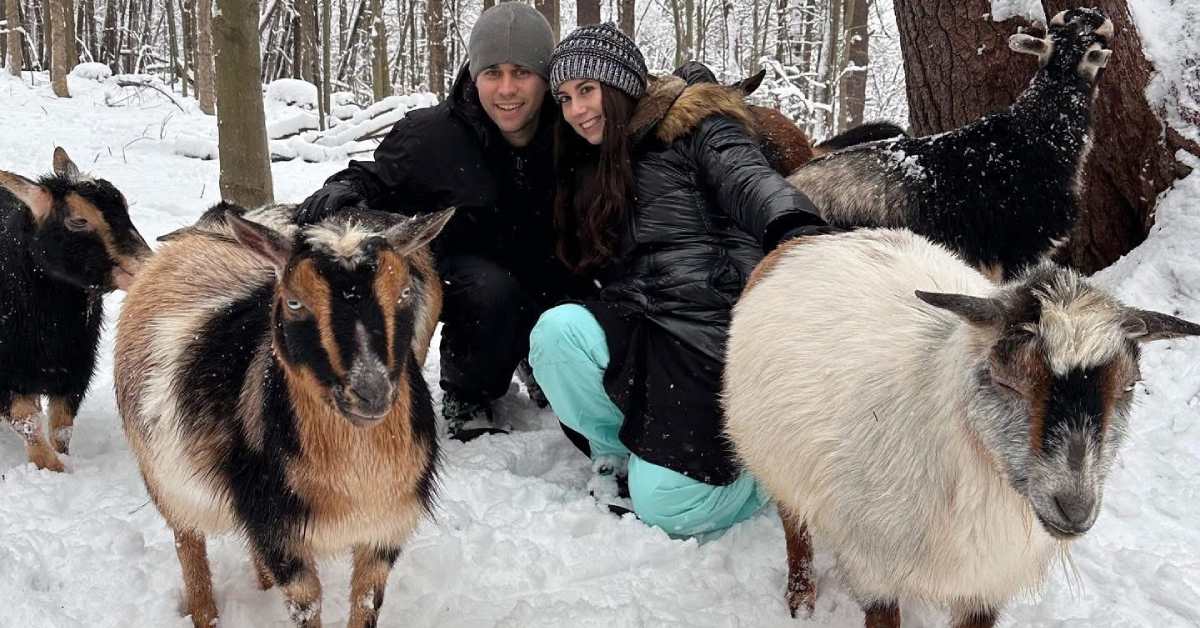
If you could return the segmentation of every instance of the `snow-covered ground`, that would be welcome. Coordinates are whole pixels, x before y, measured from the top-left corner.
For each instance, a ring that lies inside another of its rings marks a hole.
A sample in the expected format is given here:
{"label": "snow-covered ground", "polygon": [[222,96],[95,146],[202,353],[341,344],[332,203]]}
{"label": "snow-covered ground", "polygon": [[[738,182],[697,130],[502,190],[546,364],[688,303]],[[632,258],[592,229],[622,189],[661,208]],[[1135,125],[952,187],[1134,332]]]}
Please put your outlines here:
{"label": "snow-covered ground", "polygon": [[[536,410],[515,382],[499,409],[515,433],[447,445],[436,518],[420,526],[390,576],[380,626],[612,627],[617,626],[861,626],[862,614],[832,570],[832,559],[817,552],[819,604],[812,622],[789,619],[782,596],[786,572],[784,542],[778,517],[769,509],[710,543],[674,540],[630,517],[618,518],[586,494],[590,466],[563,437],[551,412]],[[10,430],[0,428],[0,628],[191,626],[181,614],[181,580],[171,534],[149,500],[121,431],[112,389],[111,334],[105,334],[100,368],[78,418],[66,475],[36,470],[26,462],[22,444]],[[1108,485],[1103,513],[1094,529],[1074,546],[1072,565],[1056,567],[1045,589],[1009,607],[1003,626],[1161,627],[1200,626],[1200,340],[1180,340],[1147,346],[1131,438]],[[42,78],[36,86],[0,77],[0,169],[31,175],[48,171],[53,146],[63,145],[81,167],[112,181],[130,200],[133,220],[148,240],[190,222],[218,198],[218,164],[175,154],[175,140],[182,135],[214,136],[215,119],[198,114],[193,101],[181,101],[186,113],[151,94],[110,108],[105,89],[82,80],[72,100],[55,99]],[[1200,320],[1200,174],[1198,170],[1161,201],[1157,227],[1147,243],[1098,278],[1128,302]],[[290,626],[279,591],[258,592],[251,566],[237,538],[210,540],[216,597],[225,627]],[[298,201],[344,164],[295,161],[273,164],[277,200]],[[338,626],[348,617],[349,559],[344,555],[321,563],[325,622]],[[905,605],[907,626],[942,624],[946,619],[936,609]],[[439,363],[433,351],[425,375],[436,383]],[[122,295],[107,299],[107,317],[114,320]]]}

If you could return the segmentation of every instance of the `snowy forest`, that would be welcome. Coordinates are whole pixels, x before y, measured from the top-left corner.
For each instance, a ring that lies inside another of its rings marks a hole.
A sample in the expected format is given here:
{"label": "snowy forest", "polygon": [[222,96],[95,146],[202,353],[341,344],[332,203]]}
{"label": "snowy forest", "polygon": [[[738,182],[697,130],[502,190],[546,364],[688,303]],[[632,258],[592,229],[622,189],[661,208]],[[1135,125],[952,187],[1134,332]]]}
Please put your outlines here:
{"label": "snowy forest", "polygon": [[[302,201],[351,160],[368,160],[392,127],[415,110],[443,103],[467,58],[467,43],[476,19],[497,0],[0,0],[0,187],[53,172],[117,187],[148,256],[224,200],[249,207]],[[638,43],[651,73],[665,76],[687,61],[702,61],[726,85],[766,72],[746,102],[783,113],[814,145],[866,122],[891,121],[913,138],[940,137],[1009,107],[1026,92],[1042,58],[1013,48],[1014,34],[1044,35],[1049,17],[1071,8],[1095,7],[1112,21],[1111,53],[1097,75],[1084,168],[1068,184],[1081,209],[1068,237],[1054,238],[1053,261],[1074,269],[1125,305],[1200,321],[1200,0],[520,0],[542,13],[559,39],[580,25],[611,21]],[[495,401],[495,424],[510,432],[461,442],[442,436],[435,506],[410,534],[377,596],[348,597],[359,572],[357,553],[321,558],[316,622],[300,620],[279,586],[265,591],[261,566],[238,534],[208,537],[207,558],[220,627],[353,624],[373,607],[378,626],[539,628],[863,626],[865,609],[845,582],[845,567],[818,539],[808,571],[816,590],[813,613],[797,617],[791,604],[793,535],[772,505],[716,536],[681,539],[615,508],[595,491],[595,469],[565,436],[554,409],[536,403],[528,382],[515,375],[506,394]],[[20,427],[0,412],[0,628],[192,627],[180,541],[153,502],[136,449],[124,433],[114,356],[126,290],[111,289],[86,301],[98,338],[98,362],[56,468],[33,461]],[[1055,553],[1040,584],[1010,599],[993,624],[1005,628],[1155,628],[1200,626],[1200,338],[1175,338],[1140,346],[1140,370],[1125,390],[1133,404],[1123,443],[1108,474],[1094,527]],[[906,626],[975,626],[933,602],[903,598],[895,610]],[[442,408],[440,326],[421,369],[434,408]],[[8,192],[0,193],[0,262],[14,240]],[[892,154],[912,180],[925,175],[913,157]],[[0,299],[0,349],[8,318],[24,311]],[[47,396],[46,423],[61,421],[62,408]]]}

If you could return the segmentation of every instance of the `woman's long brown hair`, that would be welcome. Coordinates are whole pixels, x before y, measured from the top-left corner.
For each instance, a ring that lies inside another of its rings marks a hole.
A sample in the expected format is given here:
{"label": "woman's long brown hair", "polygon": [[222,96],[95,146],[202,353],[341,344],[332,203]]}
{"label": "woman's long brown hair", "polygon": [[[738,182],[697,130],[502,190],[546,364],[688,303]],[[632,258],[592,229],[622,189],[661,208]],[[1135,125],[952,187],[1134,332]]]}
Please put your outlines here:
{"label": "woman's long brown hair", "polygon": [[587,274],[604,266],[614,256],[619,235],[618,228],[634,201],[634,184],[632,162],[632,148],[627,126],[637,101],[620,90],[601,84],[601,98],[605,120],[603,140],[598,147],[590,145],[561,116],[555,132],[555,161],[557,189],[554,207],[555,221],[558,238],[557,255],[574,273]]}

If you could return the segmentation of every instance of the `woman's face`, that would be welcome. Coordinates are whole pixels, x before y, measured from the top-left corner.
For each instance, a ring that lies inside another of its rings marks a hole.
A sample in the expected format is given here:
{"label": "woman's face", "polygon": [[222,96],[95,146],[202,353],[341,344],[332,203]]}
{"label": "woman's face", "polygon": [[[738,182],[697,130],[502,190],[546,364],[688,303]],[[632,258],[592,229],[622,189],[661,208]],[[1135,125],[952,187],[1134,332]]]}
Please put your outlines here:
{"label": "woman's face", "polygon": [[590,79],[577,79],[564,82],[554,95],[561,106],[563,117],[579,135],[592,145],[599,145],[603,139],[605,120],[601,95],[602,91],[600,83]]}

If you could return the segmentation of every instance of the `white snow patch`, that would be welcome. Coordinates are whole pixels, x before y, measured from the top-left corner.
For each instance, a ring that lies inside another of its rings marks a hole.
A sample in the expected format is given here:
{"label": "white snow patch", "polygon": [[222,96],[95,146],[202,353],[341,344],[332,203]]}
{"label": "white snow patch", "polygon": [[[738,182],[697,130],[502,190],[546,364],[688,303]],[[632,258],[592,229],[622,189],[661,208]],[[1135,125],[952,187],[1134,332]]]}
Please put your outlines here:
{"label": "white snow patch", "polygon": [[1021,18],[1031,22],[1038,22],[1044,25],[1048,23],[1042,4],[1039,0],[990,0],[990,18],[996,22],[1003,22],[1014,17]]}
{"label": "white snow patch", "polygon": [[302,80],[289,78],[274,81],[266,86],[266,99],[287,105],[297,106],[308,109],[317,109],[318,90],[316,85]]}
{"label": "white snow patch", "polygon": [[97,81],[102,81],[111,77],[113,74],[110,68],[106,64],[94,62],[77,64],[72,70],[70,74],[75,77]]}

